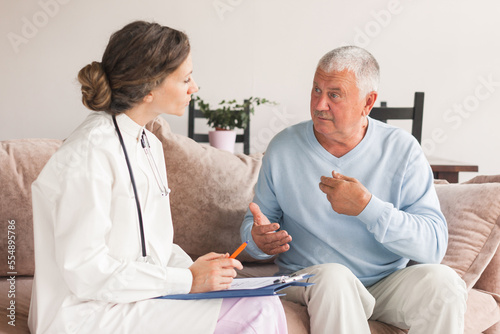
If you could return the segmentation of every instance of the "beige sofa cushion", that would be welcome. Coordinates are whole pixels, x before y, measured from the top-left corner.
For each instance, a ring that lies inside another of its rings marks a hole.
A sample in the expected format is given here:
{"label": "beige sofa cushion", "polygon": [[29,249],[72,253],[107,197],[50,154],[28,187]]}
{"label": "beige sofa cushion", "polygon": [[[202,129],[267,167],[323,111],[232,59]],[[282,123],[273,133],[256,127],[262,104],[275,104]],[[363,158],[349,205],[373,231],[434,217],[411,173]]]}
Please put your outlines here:
{"label": "beige sofa cushion", "polygon": [[[475,286],[476,288],[496,293],[496,294],[500,295],[500,279],[498,279],[500,276],[500,245],[499,248],[480,278],[477,282]],[[474,184],[483,183],[500,183],[500,175],[479,175],[470,180],[464,183],[470,183]],[[500,325],[499,327],[499,334],[500,332]],[[500,296],[499,299],[500,302]]]}
{"label": "beige sofa cushion", "polygon": [[62,144],[62,140],[46,139],[19,139],[2,141],[0,148],[0,181],[2,196],[0,203],[0,220],[5,228],[4,237],[0,238],[0,248],[1,254],[8,254],[7,227],[8,221],[16,221],[11,225],[15,225],[15,267],[9,268],[7,259],[0,261],[0,272],[4,275],[9,272],[17,272],[17,275],[33,275],[34,271],[32,210],[31,193],[31,185],[38,175],[43,167],[50,157]]}
{"label": "beige sofa cushion", "polygon": [[493,325],[500,320],[500,308],[496,301],[490,293],[474,289],[471,289],[468,294],[467,307],[465,315],[465,333],[481,333]]}
{"label": "beige sofa cushion", "polygon": [[464,182],[464,184],[473,184],[492,183],[500,183],[500,175],[479,175],[473,178],[468,181]]}
{"label": "beige sofa cushion", "polygon": [[[148,129],[155,134],[163,144],[169,187],[172,191],[170,197],[174,230],[174,242],[182,248],[191,256],[195,258],[213,251],[221,253],[232,253],[241,243],[239,230],[248,206],[253,198],[253,189],[261,166],[262,154],[250,155],[237,155],[216,149],[207,145],[201,145],[190,138],[172,133],[168,124],[163,118],[159,117],[147,125]],[[237,257],[241,261],[255,261],[244,251]]]}
{"label": "beige sofa cushion", "polygon": [[442,263],[454,268],[466,283],[469,290],[473,287],[495,254],[500,243],[500,184],[496,183],[486,184],[463,184],[435,185],[442,209],[448,223],[449,237],[448,249]]}

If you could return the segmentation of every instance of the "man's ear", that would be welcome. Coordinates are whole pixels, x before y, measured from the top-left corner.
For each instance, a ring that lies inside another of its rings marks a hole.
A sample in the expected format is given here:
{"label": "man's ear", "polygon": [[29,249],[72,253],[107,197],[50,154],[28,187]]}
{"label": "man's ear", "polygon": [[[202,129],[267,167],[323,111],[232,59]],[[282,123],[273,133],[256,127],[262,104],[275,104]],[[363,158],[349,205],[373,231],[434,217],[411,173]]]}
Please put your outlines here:
{"label": "man's ear", "polygon": [[368,116],[374,105],[378,96],[378,92],[374,91],[372,91],[366,95],[365,100],[365,105],[363,109],[363,116]]}

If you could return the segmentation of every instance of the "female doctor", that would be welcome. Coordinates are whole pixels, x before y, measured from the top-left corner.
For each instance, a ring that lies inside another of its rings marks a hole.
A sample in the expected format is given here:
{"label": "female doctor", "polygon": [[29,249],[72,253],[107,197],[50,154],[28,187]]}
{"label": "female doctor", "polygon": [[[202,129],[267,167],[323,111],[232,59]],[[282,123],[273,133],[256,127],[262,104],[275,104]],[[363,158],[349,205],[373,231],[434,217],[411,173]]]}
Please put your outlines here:
{"label": "female doctor", "polygon": [[153,23],[138,21],[129,24],[112,35],[101,62],[94,62],[82,68],[79,74],[84,105],[94,111],[67,139],[46,165],[32,186],[34,219],[35,257],[36,267],[28,325],[33,333],[286,333],[286,321],[279,297],[199,300],[168,300],[152,298],[168,294],[204,292],[228,288],[236,274],[235,268],[242,269],[241,263],[225,254],[210,253],[197,259],[194,263],[180,247],[174,244],[165,162],[160,141],[143,126],[160,114],[182,115],[192,95],[198,88],[192,77],[192,66],[189,41],[184,33]]}

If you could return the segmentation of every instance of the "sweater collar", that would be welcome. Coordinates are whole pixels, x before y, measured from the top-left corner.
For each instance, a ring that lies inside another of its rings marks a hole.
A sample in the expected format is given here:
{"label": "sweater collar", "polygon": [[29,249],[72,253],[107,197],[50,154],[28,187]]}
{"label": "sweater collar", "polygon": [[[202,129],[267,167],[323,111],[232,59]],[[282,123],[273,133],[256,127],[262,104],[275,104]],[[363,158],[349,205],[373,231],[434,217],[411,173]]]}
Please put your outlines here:
{"label": "sweater collar", "polygon": [[350,151],[341,157],[340,158],[336,157],[327,151],[319,142],[314,134],[313,122],[312,120],[308,121],[307,137],[308,137],[310,143],[317,152],[327,160],[335,164],[340,164],[346,163],[352,159],[365,149],[365,147],[369,144],[373,131],[374,121],[367,115],[368,127],[366,132],[364,136],[360,142]]}

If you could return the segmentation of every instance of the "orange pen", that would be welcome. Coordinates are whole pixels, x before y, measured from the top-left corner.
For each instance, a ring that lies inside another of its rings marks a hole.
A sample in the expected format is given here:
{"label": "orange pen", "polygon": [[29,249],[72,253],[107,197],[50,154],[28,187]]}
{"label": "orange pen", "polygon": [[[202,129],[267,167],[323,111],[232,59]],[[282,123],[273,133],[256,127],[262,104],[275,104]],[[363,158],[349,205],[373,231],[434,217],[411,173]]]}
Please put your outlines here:
{"label": "orange pen", "polygon": [[230,257],[230,258],[234,258],[233,259],[237,257],[246,247],[248,243],[248,241],[245,242],[240,246],[238,248]]}

